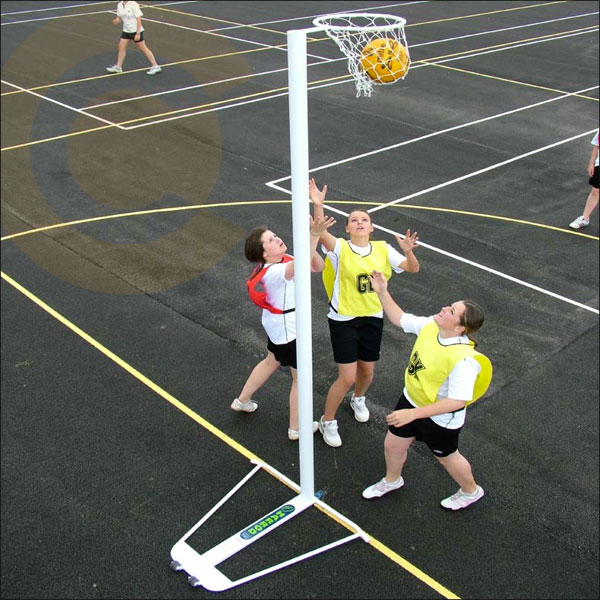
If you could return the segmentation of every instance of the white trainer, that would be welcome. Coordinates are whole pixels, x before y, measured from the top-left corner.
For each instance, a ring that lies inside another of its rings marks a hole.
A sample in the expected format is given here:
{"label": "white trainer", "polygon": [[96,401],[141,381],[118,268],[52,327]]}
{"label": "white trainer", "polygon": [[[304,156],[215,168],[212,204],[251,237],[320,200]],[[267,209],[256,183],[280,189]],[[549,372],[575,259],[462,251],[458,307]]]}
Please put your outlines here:
{"label": "white trainer", "polygon": [[390,492],[401,488],[404,484],[403,478],[401,477],[395,482],[388,482],[384,477],[378,482],[368,487],[362,492],[362,496],[367,499],[378,498]]}
{"label": "white trainer", "polygon": [[342,445],[342,441],[338,433],[338,427],[337,420],[328,421],[324,421],[322,416],[318,424],[319,431],[322,433],[325,443],[333,447],[338,447]]}
{"label": "white trainer", "polygon": [[111,65],[106,68],[106,72],[107,71],[111,73],[122,73],[122,67],[115,65]]}
{"label": "white trainer", "polygon": [[147,71],[146,72],[147,75],[154,75],[162,71],[161,67],[157,65],[152,67]]}
{"label": "white trainer", "polygon": [[484,495],[484,491],[479,485],[475,493],[469,494],[465,493],[460,487],[458,492],[451,496],[442,500],[441,505],[445,508],[451,510],[459,510],[465,508],[481,499]]}
{"label": "white trainer", "polygon": [[[300,434],[299,430],[295,430],[290,428],[288,428],[288,438],[293,441],[299,440],[299,436]],[[313,434],[317,432],[319,428],[318,423],[317,421],[313,421],[312,426],[312,430]]]}
{"label": "white trainer", "polygon": [[355,419],[359,422],[363,423],[368,421],[370,414],[368,409],[366,406],[366,400],[365,396],[357,397],[353,394],[351,395],[350,405],[354,412]]}
{"label": "white trainer", "polygon": [[589,225],[589,219],[587,219],[583,216],[580,216],[572,222],[569,225],[570,228],[578,230]]}
{"label": "white trainer", "polygon": [[242,402],[237,398],[232,402],[231,407],[234,411],[251,413],[255,411],[258,407],[257,403],[251,400],[245,403]]}

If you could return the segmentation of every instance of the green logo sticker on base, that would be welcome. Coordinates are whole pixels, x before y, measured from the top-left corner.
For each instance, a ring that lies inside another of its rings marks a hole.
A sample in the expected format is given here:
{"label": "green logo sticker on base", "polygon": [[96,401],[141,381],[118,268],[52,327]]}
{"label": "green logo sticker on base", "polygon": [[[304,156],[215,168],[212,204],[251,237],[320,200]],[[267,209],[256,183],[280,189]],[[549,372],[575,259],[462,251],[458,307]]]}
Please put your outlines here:
{"label": "green logo sticker on base", "polygon": [[241,532],[240,535],[243,539],[250,539],[283,518],[292,513],[295,509],[294,505],[288,504],[282,506],[269,515],[259,521]]}

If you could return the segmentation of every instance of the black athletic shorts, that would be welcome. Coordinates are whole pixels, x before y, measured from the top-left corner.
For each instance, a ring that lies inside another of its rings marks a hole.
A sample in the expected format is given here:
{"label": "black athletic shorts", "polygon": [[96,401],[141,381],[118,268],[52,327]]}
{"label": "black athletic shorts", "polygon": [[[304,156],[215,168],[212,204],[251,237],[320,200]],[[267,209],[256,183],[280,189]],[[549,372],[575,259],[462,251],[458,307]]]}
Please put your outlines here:
{"label": "black athletic shorts", "polygon": [[267,348],[273,354],[278,362],[283,366],[288,366],[297,369],[296,340],[281,345],[274,344],[268,337]]}
{"label": "black athletic shorts", "polygon": [[356,317],[348,321],[336,321],[328,318],[334,359],[337,364],[349,364],[358,360],[372,362],[379,360],[383,326],[383,319],[378,317]]}
{"label": "black athletic shorts", "polygon": [[135,40],[134,37],[135,39],[136,32],[127,32],[123,31],[121,34],[121,38],[124,39],[132,40],[136,43],[138,43],[144,40],[144,32],[142,31],[140,32],[140,36],[139,40]]}
{"label": "black athletic shorts", "polygon": [[[400,427],[389,426],[388,429],[391,433],[399,437],[406,438],[415,437],[416,441],[421,441],[425,443],[436,457],[445,457],[455,452],[458,448],[459,435],[462,428],[454,429],[449,429],[439,426],[431,418],[422,418]],[[400,398],[394,410],[415,408],[407,399],[403,394]]]}

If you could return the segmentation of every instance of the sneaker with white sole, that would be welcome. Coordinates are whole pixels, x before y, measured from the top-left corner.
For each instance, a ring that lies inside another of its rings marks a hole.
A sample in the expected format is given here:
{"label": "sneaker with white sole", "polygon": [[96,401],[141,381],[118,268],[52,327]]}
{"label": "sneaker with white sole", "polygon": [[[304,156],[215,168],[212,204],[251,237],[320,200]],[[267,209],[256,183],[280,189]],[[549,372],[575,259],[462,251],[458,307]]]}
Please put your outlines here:
{"label": "sneaker with white sole", "polygon": [[469,494],[466,493],[459,488],[458,492],[451,496],[442,500],[441,505],[445,508],[451,510],[458,510],[463,509],[484,497],[484,491],[479,485],[475,493]]}
{"label": "sneaker with white sole", "polygon": [[368,421],[370,414],[368,409],[366,406],[366,400],[365,396],[357,397],[353,394],[352,395],[350,402],[351,407],[354,412],[355,419],[359,422],[363,423]]}
{"label": "sneaker with white sole", "polygon": [[146,73],[148,75],[154,75],[162,71],[161,67],[157,65],[150,68]]}
{"label": "sneaker with white sole", "polygon": [[242,402],[237,398],[232,402],[231,407],[234,411],[251,413],[255,411],[258,407],[257,403],[251,400],[245,403]]}
{"label": "sneaker with white sole", "polygon": [[388,482],[384,477],[378,482],[368,487],[362,492],[362,496],[367,499],[378,498],[390,492],[401,488],[404,484],[403,478],[401,477],[395,482]]}
{"label": "sneaker with white sole", "polygon": [[[290,428],[288,428],[288,438],[293,441],[299,440],[300,433],[299,430],[295,430]],[[314,421],[313,420],[312,426],[312,430],[313,434],[317,432],[319,428],[318,426],[318,422]]]}
{"label": "sneaker with white sole", "polygon": [[337,420],[325,421],[322,416],[318,424],[319,430],[323,436],[325,443],[333,447],[338,447],[342,445],[342,441],[338,433],[338,427]]}
{"label": "sneaker with white sole", "polygon": [[578,230],[589,225],[589,219],[587,219],[583,216],[580,216],[572,222],[569,225],[570,228]]}
{"label": "sneaker with white sole", "polygon": [[116,65],[111,65],[106,68],[106,72],[107,71],[111,73],[122,73],[122,67],[120,67]]}

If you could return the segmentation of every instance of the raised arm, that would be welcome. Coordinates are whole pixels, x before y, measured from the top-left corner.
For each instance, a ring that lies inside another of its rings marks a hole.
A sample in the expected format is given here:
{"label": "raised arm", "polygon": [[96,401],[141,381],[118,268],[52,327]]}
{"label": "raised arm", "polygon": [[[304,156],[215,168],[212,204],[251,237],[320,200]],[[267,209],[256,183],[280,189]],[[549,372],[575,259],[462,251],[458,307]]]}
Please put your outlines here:
{"label": "raised arm", "polygon": [[[332,217],[318,217],[314,219],[309,214],[310,224],[310,240],[311,262],[311,272],[322,272],[324,269],[324,260],[317,251],[317,247],[322,233],[335,224],[336,220]],[[294,277],[295,267],[295,261],[291,261],[286,264],[285,276],[288,280]]]}
{"label": "raised arm", "polygon": [[406,259],[399,266],[405,271],[411,273],[419,272],[420,266],[419,262],[414,253],[414,249],[418,247],[418,237],[417,232],[411,233],[410,228],[406,232],[404,239],[398,234],[395,235],[396,240]]}
{"label": "raised arm", "polygon": [[[319,217],[324,217],[324,202],[327,190],[327,185],[324,185],[322,190],[319,190],[313,177],[309,181],[309,195],[314,207],[313,212],[315,220]],[[328,251],[332,251],[335,247],[337,239],[333,235],[326,230],[324,230],[320,237],[320,241]]]}
{"label": "raised arm", "polygon": [[372,275],[369,278],[374,291],[377,293],[385,313],[389,320],[395,325],[400,326],[400,322],[401,318],[404,313],[403,309],[395,302],[389,293],[387,280],[381,271],[373,271]]}
{"label": "raised arm", "polygon": [[327,233],[328,228],[336,223],[336,220],[332,217],[319,216],[314,218],[310,217],[311,226],[310,229],[311,266],[312,272],[323,272],[325,265],[324,260],[317,250],[318,245],[323,233]]}

